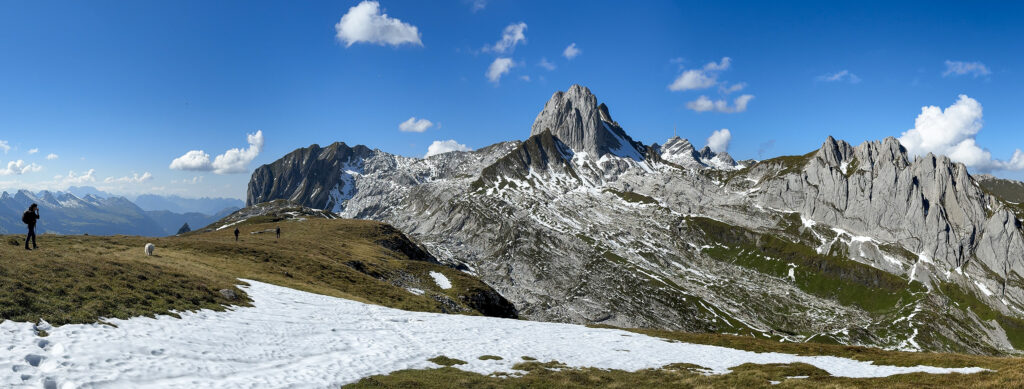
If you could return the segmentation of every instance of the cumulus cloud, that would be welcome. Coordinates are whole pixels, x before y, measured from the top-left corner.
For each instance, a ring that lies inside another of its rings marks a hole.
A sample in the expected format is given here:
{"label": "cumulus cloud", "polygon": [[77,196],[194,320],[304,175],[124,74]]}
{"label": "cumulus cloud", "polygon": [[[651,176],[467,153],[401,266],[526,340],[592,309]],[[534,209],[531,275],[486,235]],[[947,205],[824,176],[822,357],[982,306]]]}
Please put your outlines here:
{"label": "cumulus cloud", "polygon": [[556,69],[556,65],[550,62],[545,58],[541,58],[540,62],[537,64],[541,67],[546,69],[547,70],[552,71]]}
{"label": "cumulus cloud", "polygon": [[421,37],[417,27],[382,13],[378,1],[363,1],[355,6],[351,7],[335,26],[337,39],[350,47],[356,43],[365,43],[398,46],[404,44],[409,44],[422,46]]}
{"label": "cumulus cloud", "polygon": [[490,82],[497,84],[501,77],[509,72],[515,65],[511,58],[502,57],[494,60],[489,67],[486,76]]}
{"label": "cumulus cloud", "polygon": [[861,80],[858,76],[852,73],[847,70],[842,70],[835,73],[821,75],[816,78],[817,81],[828,82],[842,82],[844,81],[853,84],[859,83]]}
{"label": "cumulus cloud", "polygon": [[687,108],[697,112],[717,111],[723,113],[737,113],[746,111],[749,101],[755,97],[749,94],[744,94],[733,100],[733,105],[730,106],[728,102],[723,99],[713,100],[704,95],[699,96],[697,100],[686,103]]}
{"label": "cumulus cloud", "polygon": [[169,168],[175,170],[206,171],[212,170],[210,155],[201,150],[191,150],[171,162]]}
{"label": "cumulus cloud", "polygon": [[429,128],[434,125],[432,122],[424,118],[418,119],[414,117],[410,117],[409,119],[399,124],[399,130],[403,132],[414,132],[421,133],[425,131]]}
{"label": "cumulus cloud", "polygon": [[118,178],[111,177],[107,177],[104,181],[104,183],[118,183],[137,184],[151,180],[153,177],[150,172],[144,172],[144,174],[140,175],[134,172],[132,176],[126,176]]}
{"label": "cumulus cloud", "polygon": [[520,79],[526,82],[530,82],[531,80],[530,76],[528,75],[523,75],[519,77]]}
{"label": "cumulus cloud", "polygon": [[465,145],[458,143],[454,140],[446,140],[444,141],[434,141],[428,148],[428,150],[424,157],[425,158],[435,155],[455,151],[471,151],[472,149]]}
{"label": "cumulus cloud", "polygon": [[563,54],[564,57],[570,60],[581,54],[582,54],[582,50],[577,48],[575,41],[568,46],[564,49]]}
{"label": "cumulus cloud", "polygon": [[471,9],[473,13],[483,10],[487,5],[487,0],[473,0],[471,3]]}
{"label": "cumulus cloud", "polygon": [[683,72],[668,88],[672,91],[683,91],[690,90],[705,89],[715,85],[717,81],[714,76],[710,76],[702,70],[692,69]]}
{"label": "cumulus cloud", "polygon": [[264,143],[263,132],[258,130],[256,134],[247,134],[247,140],[249,147],[245,149],[234,148],[227,151],[223,154],[217,156],[213,162],[213,172],[217,174],[246,173],[249,162],[255,159],[262,150]]}
{"label": "cumulus cloud", "polygon": [[59,156],[58,155],[54,153],[51,153],[46,156],[47,161],[48,160],[55,160],[59,158]]}
{"label": "cumulus cloud", "polygon": [[21,159],[16,161],[10,161],[5,168],[0,169],[0,176],[19,175],[41,171],[43,166],[33,163],[27,163]]}
{"label": "cumulus cloud", "polygon": [[965,75],[971,75],[976,78],[982,76],[990,75],[991,71],[981,62],[973,62],[955,61],[945,60],[946,69],[943,74],[944,78],[953,75],[958,76]]}
{"label": "cumulus cloud", "polygon": [[516,45],[527,40],[524,33],[527,27],[526,23],[521,22],[508,25],[503,31],[501,39],[492,46],[484,46],[483,51],[492,52],[502,54],[513,50]]}
{"label": "cumulus cloud", "polygon": [[76,175],[74,171],[69,171],[67,175],[65,176],[58,175],[54,177],[56,180],[60,180],[63,184],[68,185],[79,185],[96,181],[95,176],[95,169],[90,169],[84,173],[80,175]]}
{"label": "cumulus cloud", "polygon": [[919,155],[930,153],[945,155],[954,161],[962,163],[980,171],[1005,170],[1024,170],[1024,153],[1018,148],[1009,161],[993,159],[991,153],[977,145],[975,136],[982,128],[983,123],[982,118],[983,112],[982,105],[977,101],[965,95],[959,95],[958,100],[944,110],[937,106],[924,106],[915,120],[915,127],[903,133],[899,139],[900,143],[912,154]]}
{"label": "cumulus cloud", "polygon": [[727,129],[724,128],[713,132],[711,136],[707,140],[707,145],[712,151],[716,152],[720,152],[727,151],[729,144],[731,140],[731,132]]}
{"label": "cumulus cloud", "polygon": [[246,173],[248,164],[258,156],[264,145],[262,130],[254,134],[247,134],[248,148],[244,149],[236,148],[231,149],[215,157],[212,162],[209,154],[202,150],[192,150],[173,160],[169,167],[175,170],[204,171],[211,171],[218,174]]}
{"label": "cumulus cloud", "polygon": [[32,155],[33,154],[38,153],[39,149],[37,148],[33,148],[28,151],[28,154]]}
{"label": "cumulus cloud", "polygon": [[669,90],[674,91],[680,91],[706,89],[718,84],[717,77],[719,72],[726,70],[730,67],[731,61],[730,57],[723,57],[720,62],[710,62],[700,69],[690,69],[685,71],[676,78],[669,86]]}
{"label": "cumulus cloud", "polygon": [[11,149],[11,147],[8,142],[9,141],[4,140],[0,140],[0,149],[2,149],[5,154]]}

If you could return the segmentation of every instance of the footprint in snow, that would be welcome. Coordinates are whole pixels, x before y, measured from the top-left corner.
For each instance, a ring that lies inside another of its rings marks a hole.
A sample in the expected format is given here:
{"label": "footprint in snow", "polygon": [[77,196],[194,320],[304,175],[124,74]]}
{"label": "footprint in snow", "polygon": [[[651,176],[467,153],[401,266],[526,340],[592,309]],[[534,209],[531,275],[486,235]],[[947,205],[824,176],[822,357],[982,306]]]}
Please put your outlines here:
{"label": "footprint in snow", "polygon": [[30,366],[35,367],[39,367],[40,363],[44,360],[47,358],[46,357],[41,355],[35,354],[29,354],[24,358],[26,362],[28,362]]}

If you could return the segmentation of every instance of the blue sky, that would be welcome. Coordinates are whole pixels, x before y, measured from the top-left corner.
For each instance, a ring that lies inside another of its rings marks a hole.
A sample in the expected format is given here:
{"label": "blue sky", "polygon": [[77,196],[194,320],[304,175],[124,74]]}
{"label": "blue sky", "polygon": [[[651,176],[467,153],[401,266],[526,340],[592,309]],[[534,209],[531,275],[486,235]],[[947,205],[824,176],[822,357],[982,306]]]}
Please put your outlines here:
{"label": "blue sky", "polygon": [[[61,189],[73,184],[91,185],[124,194],[153,193],[244,198],[250,171],[299,147],[343,141],[408,156],[424,156],[432,142],[451,140],[474,150],[500,141],[527,138],[533,120],[552,93],[577,83],[590,87],[629,134],[645,143],[663,142],[677,131],[701,147],[714,130],[730,129],[728,152],[739,159],[806,153],[817,148],[828,135],[858,143],[920,130],[919,150],[944,150],[974,161],[973,170],[1024,180],[1011,158],[1024,144],[1022,133],[1024,66],[1020,3],[934,2],[892,4],[888,2],[614,2],[468,1],[435,2],[383,0],[378,4],[392,30],[355,29],[339,36],[337,25],[360,1],[270,3],[249,1],[114,2],[7,2],[0,21],[0,189]],[[198,170],[171,170],[172,160],[199,149],[209,158],[182,165]],[[513,66],[493,83],[487,76],[488,69],[500,57]],[[413,117],[433,123],[423,132],[402,132],[399,125]],[[926,105],[940,108],[924,128],[914,123]],[[507,46],[495,48],[508,26],[513,26]],[[247,135],[259,132],[261,147],[250,148]],[[701,95],[711,102],[702,113],[694,110]],[[734,103],[741,95],[752,96],[742,111]],[[216,162],[217,156],[237,148],[230,161]],[[670,89],[687,70],[695,76]],[[581,52],[569,59],[564,53],[571,44]],[[718,99],[726,104],[721,113],[713,103]],[[963,140],[974,146],[964,154]]]}

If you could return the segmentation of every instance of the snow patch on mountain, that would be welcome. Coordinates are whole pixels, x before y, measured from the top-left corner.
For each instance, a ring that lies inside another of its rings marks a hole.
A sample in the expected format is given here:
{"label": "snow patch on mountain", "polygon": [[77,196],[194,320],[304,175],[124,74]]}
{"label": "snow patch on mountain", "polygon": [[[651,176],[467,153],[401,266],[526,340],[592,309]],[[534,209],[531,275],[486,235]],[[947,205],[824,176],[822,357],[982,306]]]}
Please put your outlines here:
{"label": "snow patch on mountain", "polygon": [[[184,388],[207,387],[337,387],[369,376],[407,369],[426,369],[439,367],[426,359],[442,355],[468,362],[456,368],[483,374],[511,371],[524,355],[543,361],[557,360],[569,366],[633,371],[679,363],[690,363],[706,368],[709,374],[723,374],[742,364],[805,363],[817,366],[835,376],[865,378],[918,372],[938,374],[982,372],[980,368],[899,367],[828,356],[800,356],[777,353],[757,353],[721,347],[675,342],[619,330],[589,328],[583,326],[457,315],[410,312],[294,290],[254,281],[244,281],[251,285],[243,288],[254,301],[253,307],[240,307],[223,312],[208,311],[180,312],[181,319],[165,316],[106,320],[111,324],[69,325],[48,329],[49,337],[39,338],[32,323],[0,322],[0,341],[9,346],[0,350],[0,370],[15,373],[0,375],[0,385],[11,387],[136,387]],[[479,360],[482,355],[498,355],[502,360]]]}
{"label": "snow patch on mountain", "polygon": [[444,274],[434,271],[430,271],[430,275],[434,280],[437,285],[442,289],[451,289],[452,285],[450,281]]}

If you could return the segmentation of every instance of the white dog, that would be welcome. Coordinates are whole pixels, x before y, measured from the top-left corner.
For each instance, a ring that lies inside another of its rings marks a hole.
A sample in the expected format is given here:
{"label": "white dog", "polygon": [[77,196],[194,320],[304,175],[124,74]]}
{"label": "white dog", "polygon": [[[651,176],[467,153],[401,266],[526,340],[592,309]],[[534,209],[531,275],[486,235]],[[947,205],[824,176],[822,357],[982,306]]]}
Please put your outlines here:
{"label": "white dog", "polygon": [[154,251],[155,247],[152,243],[147,243],[145,246],[145,252],[147,256],[152,256]]}

